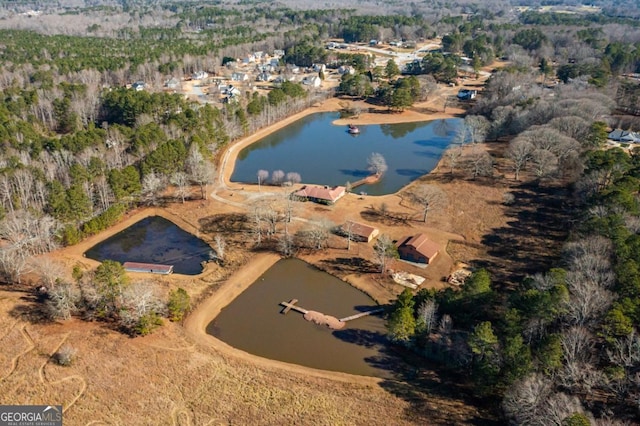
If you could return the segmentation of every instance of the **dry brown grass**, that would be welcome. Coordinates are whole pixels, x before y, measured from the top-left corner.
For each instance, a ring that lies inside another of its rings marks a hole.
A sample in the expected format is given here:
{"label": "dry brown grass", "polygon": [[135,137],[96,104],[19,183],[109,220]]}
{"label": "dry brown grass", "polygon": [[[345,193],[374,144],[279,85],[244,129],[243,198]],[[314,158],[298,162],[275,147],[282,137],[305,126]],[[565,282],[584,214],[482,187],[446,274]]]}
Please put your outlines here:
{"label": "dry brown grass", "polygon": [[[95,424],[149,425],[260,424],[468,424],[491,420],[491,414],[477,410],[466,397],[467,391],[453,379],[446,380],[430,370],[402,371],[397,381],[318,373],[298,366],[289,366],[254,357],[190,332],[178,324],[169,323],[150,336],[131,339],[111,329],[108,324],[73,320],[55,324],[36,322],[31,314],[34,302],[26,293],[0,290],[0,404],[46,403],[64,405],[66,425]],[[443,279],[457,261],[488,267],[494,273],[522,274],[531,255],[543,263],[549,260],[536,255],[536,250],[561,240],[563,228],[555,225],[563,206],[554,204],[554,188],[516,184],[508,176],[474,181],[438,170],[411,185],[427,182],[441,187],[448,195],[449,207],[431,214],[426,224],[419,221],[420,213],[402,198],[407,188],[398,194],[376,197],[348,195],[333,207],[321,207],[305,202],[297,214],[306,219],[322,215],[339,224],[349,219],[368,222],[395,239],[422,231],[444,248],[441,255],[425,270],[398,262],[391,267],[427,277],[425,286],[444,287]],[[231,243],[225,268],[211,263],[199,277],[169,276],[148,276],[166,291],[177,286],[185,287],[195,301],[205,301],[226,291],[227,277],[243,265],[249,272],[257,257],[249,248],[241,204],[263,194],[256,187],[232,185],[217,192],[217,199],[170,205],[162,209],[145,209],[131,213],[124,221],[108,231],[51,256],[69,267],[79,263],[88,269],[98,265],[81,254],[97,242],[151,214],[161,214],[187,230],[209,240],[220,231]],[[300,253],[300,257],[344,279],[384,304],[404,289],[374,272],[372,245],[356,242],[348,252],[343,238],[334,237],[327,251]],[[50,358],[64,343],[78,350],[77,360],[69,367],[57,366]],[[532,201],[545,190],[552,201],[542,213]],[[511,207],[501,204],[504,191],[517,192],[517,203]],[[388,206],[388,216],[372,215],[383,202]],[[487,147],[499,154],[501,145]],[[293,222],[292,231],[305,223]]]}

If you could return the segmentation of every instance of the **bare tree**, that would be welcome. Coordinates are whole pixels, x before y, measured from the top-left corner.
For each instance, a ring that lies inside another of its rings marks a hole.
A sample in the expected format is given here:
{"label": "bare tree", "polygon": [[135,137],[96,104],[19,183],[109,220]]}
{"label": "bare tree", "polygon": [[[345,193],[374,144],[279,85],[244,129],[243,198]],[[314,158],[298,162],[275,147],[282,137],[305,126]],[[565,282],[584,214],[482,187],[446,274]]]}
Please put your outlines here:
{"label": "bare tree", "polygon": [[426,222],[428,213],[433,210],[444,208],[447,203],[447,197],[440,187],[429,184],[424,184],[418,186],[410,192],[408,193],[409,201],[413,204],[421,208],[423,216],[422,221]]}
{"label": "bare tree", "polygon": [[160,193],[164,187],[163,179],[152,171],[144,176],[142,180],[142,187],[141,194],[144,201],[149,204],[153,205],[157,205],[157,199]]}
{"label": "bare tree", "polygon": [[223,263],[225,258],[226,252],[226,242],[224,238],[219,234],[218,234],[214,237],[215,247],[215,255],[218,260]]}
{"label": "bare tree", "polygon": [[176,197],[180,198],[182,203],[184,204],[186,198],[189,194],[189,188],[188,184],[189,182],[187,174],[183,172],[176,172],[171,176],[170,181],[175,187],[175,193]]}
{"label": "bare tree", "polygon": [[257,179],[259,187],[267,180],[269,176],[269,172],[266,170],[260,169],[262,170],[258,170],[257,175]]}
{"label": "bare tree", "polygon": [[512,165],[514,172],[516,181],[519,180],[521,170],[525,168],[527,163],[531,160],[532,154],[535,148],[531,143],[526,140],[516,138],[510,142],[507,153],[507,157],[512,161],[513,165]]}
{"label": "bare tree", "polygon": [[615,365],[627,368],[632,368],[636,365],[640,364],[640,337],[634,331],[625,337],[616,340],[606,351],[609,361]]}
{"label": "bare tree", "polygon": [[613,294],[602,285],[599,281],[599,277],[591,275],[582,271],[568,271],[566,281],[570,296],[568,301],[565,305],[566,312],[565,317],[570,324],[583,325],[589,324],[597,318],[607,310],[613,301]]}
{"label": "bare tree", "polygon": [[577,398],[563,393],[557,393],[553,391],[553,386],[549,379],[539,374],[535,374],[515,383],[507,389],[502,404],[506,417],[514,424],[523,424],[535,426],[560,425],[569,416],[576,413],[586,413]]}
{"label": "bare tree", "polygon": [[544,407],[553,392],[553,388],[551,382],[545,377],[541,375],[533,375],[513,384],[511,387],[507,388],[502,404],[503,409],[507,417],[512,420],[515,424],[537,424],[543,426],[541,416]]}
{"label": "bare tree", "polygon": [[490,154],[483,150],[474,149],[470,154],[466,156],[467,169],[471,172],[472,178],[475,179],[480,176],[491,176],[493,173],[493,167],[494,163],[493,159]]}
{"label": "bare tree", "polygon": [[344,225],[342,225],[340,229],[344,235],[347,241],[347,250],[349,251],[351,246],[351,242],[353,237],[353,228],[355,224],[352,220],[347,220]]}
{"label": "bare tree", "polygon": [[449,146],[444,153],[445,158],[447,158],[450,169],[450,173],[453,174],[456,165],[463,154],[462,145],[457,146]]}
{"label": "bare tree", "polygon": [[464,120],[464,124],[463,125],[468,133],[472,143],[480,143],[484,142],[489,130],[490,126],[489,122],[484,116],[478,115],[467,115]]}
{"label": "bare tree", "polygon": [[289,184],[293,185],[301,182],[301,177],[299,173],[295,172],[288,172],[286,175],[286,180]]}
{"label": "bare tree", "polygon": [[22,276],[31,271],[30,261],[30,257],[27,251],[24,251],[14,246],[12,247],[6,247],[0,248],[0,274],[9,282],[21,283]]}
{"label": "bare tree", "polygon": [[428,299],[423,302],[418,308],[418,326],[421,327],[425,334],[429,335],[434,327],[435,327],[437,322],[437,318],[438,304],[432,299]]}
{"label": "bare tree", "polygon": [[274,185],[281,185],[283,182],[285,175],[284,171],[280,170],[276,170],[272,172],[271,176],[271,180]]}
{"label": "bare tree", "polygon": [[206,160],[200,151],[200,147],[196,143],[192,143],[187,158],[186,163],[187,171],[191,180],[200,186],[201,193],[201,197],[204,201],[208,199],[208,185],[214,183],[216,172],[214,164],[211,162]]}
{"label": "bare tree", "polygon": [[533,166],[533,170],[535,174],[538,178],[542,178],[550,175],[554,173],[557,169],[558,163],[558,159],[556,155],[549,151],[545,149],[537,149],[532,152],[531,157],[531,161]]}
{"label": "bare tree", "polygon": [[368,170],[373,173],[377,176],[379,176],[385,172],[388,168],[385,158],[379,153],[374,152],[368,157],[367,162],[368,166]]}
{"label": "bare tree", "polygon": [[300,241],[306,246],[318,250],[322,250],[326,248],[330,237],[330,231],[335,226],[332,222],[325,218],[321,218],[313,220],[302,230],[298,234]]}
{"label": "bare tree", "polygon": [[380,270],[381,274],[386,272],[388,265],[389,261],[397,257],[397,249],[391,238],[387,234],[382,234],[376,241],[374,248],[374,255],[376,263],[380,266]]}
{"label": "bare tree", "polygon": [[278,241],[278,251],[285,257],[291,257],[294,253],[294,242],[292,236],[288,232],[284,232],[281,236]]}
{"label": "bare tree", "polygon": [[32,259],[33,271],[39,274],[43,285],[48,289],[54,288],[56,286],[56,282],[63,278],[65,274],[65,269],[64,265],[48,256],[42,256]]}
{"label": "bare tree", "polygon": [[589,132],[589,123],[584,118],[577,116],[560,116],[552,119],[548,124],[561,132],[565,135],[575,140],[582,141],[586,144],[586,139]]}
{"label": "bare tree", "polygon": [[122,326],[133,329],[140,324],[140,321],[147,315],[159,314],[163,312],[166,307],[158,295],[156,285],[151,282],[137,282],[125,288],[122,294],[122,305],[119,312],[119,319]]}
{"label": "bare tree", "polygon": [[109,208],[114,201],[115,197],[111,188],[110,187],[106,177],[104,176],[99,176],[93,181],[94,192],[96,200],[94,201],[99,211],[103,211]]}
{"label": "bare tree", "polygon": [[253,205],[251,211],[251,233],[254,242],[256,246],[260,245],[262,241],[263,232],[262,225],[262,211],[259,205]]}
{"label": "bare tree", "polygon": [[73,284],[63,282],[53,287],[49,288],[47,292],[48,298],[46,302],[46,308],[50,318],[68,320],[72,315],[78,311],[78,307],[81,299],[79,289]]}

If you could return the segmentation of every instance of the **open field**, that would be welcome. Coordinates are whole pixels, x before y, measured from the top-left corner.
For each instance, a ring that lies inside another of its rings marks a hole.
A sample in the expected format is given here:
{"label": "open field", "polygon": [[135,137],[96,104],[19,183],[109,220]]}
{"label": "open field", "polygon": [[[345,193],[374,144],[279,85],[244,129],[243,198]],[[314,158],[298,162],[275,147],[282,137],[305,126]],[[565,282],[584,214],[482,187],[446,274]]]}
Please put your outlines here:
{"label": "open field", "polygon": [[[384,380],[316,370],[262,358],[234,349],[203,332],[209,320],[279,258],[274,254],[252,252],[242,220],[251,202],[292,189],[228,183],[232,163],[240,148],[306,114],[323,110],[336,110],[338,100],[330,100],[232,145],[221,157],[220,180],[211,198],[134,211],[115,227],[76,245],[50,255],[70,268],[76,263],[89,270],[98,264],[82,255],[87,248],[149,215],[160,214],[210,243],[215,233],[222,233],[228,242],[228,258],[224,268],[210,263],[199,276],[134,276],[153,279],[165,291],[181,285],[198,303],[184,324],[167,323],[151,336],[131,339],[106,324],[75,319],[59,323],[42,323],[34,313],[38,303],[27,287],[0,290],[0,345],[8,350],[0,352],[0,404],[63,404],[66,425],[110,424],[153,425],[282,424],[493,424],[495,420],[489,409],[479,411],[477,402],[456,380],[425,369],[397,371],[399,380]],[[441,287],[457,261],[488,268],[507,282],[527,272],[526,257],[563,237],[556,214],[563,206],[553,204],[552,189],[512,181],[504,164],[498,162],[498,177],[473,181],[459,174],[450,175],[444,163],[422,180],[441,187],[449,197],[447,208],[430,213],[427,224],[419,221],[421,214],[406,201],[406,188],[398,193],[378,197],[349,194],[332,207],[300,202],[291,231],[320,216],[339,224],[348,219],[370,223],[395,239],[422,231],[444,248],[434,263],[424,270],[398,261],[390,267],[427,277],[424,286]],[[343,238],[333,236],[326,251],[298,253],[299,257],[349,282],[384,305],[404,289],[374,271],[372,245],[354,242],[349,251]],[[462,110],[447,109],[447,113],[439,112],[447,92],[442,92],[428,103],[396,115],[373,110],[349,122],[376,123],[429,120],[463,114]],[[69,345],[78,350],[78,359],[71,367],[60,367],[50,360],[60,346]],[[548,191],[551,199],[546,211],[539,211],[529,201],[538,191]],[[534,218],[546,227],[528,235],[521,224]],[[511,206],[502,205],[503,193],[516,192],[518,202]],[[484,147],[497,155],[505,148],[502,142]],[[507,259],[505,253],[523,254]],[[459,88],[445,88],[454,94]]]}

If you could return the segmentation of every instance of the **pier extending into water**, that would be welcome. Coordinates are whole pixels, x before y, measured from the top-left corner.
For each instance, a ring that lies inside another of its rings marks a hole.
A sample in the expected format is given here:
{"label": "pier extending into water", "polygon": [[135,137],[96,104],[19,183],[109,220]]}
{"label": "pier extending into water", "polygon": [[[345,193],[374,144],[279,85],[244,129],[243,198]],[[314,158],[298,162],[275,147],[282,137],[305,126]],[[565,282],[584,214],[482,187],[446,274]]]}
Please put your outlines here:
{"label": "pier extending into water", "polygon": [[383,312],[385,308],[376,308],[365,312],[361,312],[350,316],[339,319],[332,316],[323,314],[319,312],[308,310],[296,305],[299,299],[292,299],[288,302],[280,302],[280,305],[284,307],[280,313],[285,314],[292,310],[302,313],[305,319],[321,325],[325,325],[332,329],[340,329],[344,327],[348,321],[354,320],[362,317],[377,313]]}

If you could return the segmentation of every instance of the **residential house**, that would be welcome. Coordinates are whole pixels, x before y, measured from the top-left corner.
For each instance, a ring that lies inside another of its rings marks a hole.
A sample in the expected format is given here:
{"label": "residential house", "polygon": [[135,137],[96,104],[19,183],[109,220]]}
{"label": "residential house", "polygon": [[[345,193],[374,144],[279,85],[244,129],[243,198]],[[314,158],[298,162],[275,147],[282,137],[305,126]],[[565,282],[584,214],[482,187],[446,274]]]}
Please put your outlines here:
{"label": "residential house", "polygon": [[280,66],[280,59],[278,58],[271,58],[269,62],[269,65],[274,68],[276,68]]}
{"label": "residential house", "polygon": [[328,187],[330,186],[311,186],[305,185],[299,190],[293,193],[292,196],[297,199],[301,200],[317,202],[318,203],[332,205],[346,194],[346,188],[343,186]]}
{"label": "residential house", "polygon": [[318,72],[326,72],[326,65],[324,64],[313,64],[313,68],[312,66],[313,71]]}
{"label": "residential house", "polygon": [[192,74],[192,79],[195,80],[202,80],[208,78],[209,74],[207,72],[203,71],[198,71]]}
{"label": "residential house", "polygon": [[303,85],[307,85],[313,87],[320,87],[321,83],[321,79],[316,75],[310,75],[312,76],[307,76],[303,78],[302,83]]}
{"label": "residential house", "polygon": [[180,83],[179,79],[172,77],[172,78],[166,81],[164,86],[169,89],[176,89],[179,87]]}
{"label": "residential house", "polygon": [[355,68],[351,66],[347,66],[343,65],[338,68],[338,73],[341,75],[348,74],[353,75],[355,72]]}
{"label": "residential house", "polygon": [[428,238],[426,234],[421,233],[414,236],[408,236],[399,240],[397,247],[400,259],[411,262],[429,264],[435,259],[439,252],[439,246]]}
{"label": "residential house", "polygon": [[620,142],[627,143],[640,143],[640,132],[635,132],[627,131],[620,129],[616,129],[608,134],[608,139]]}
{"label": "residential house", "polygon": [[477,94],[477,90],[462,89],[457,93],[457,98],[461,100],[471,100],[476,98]]}
{"label": "residential house", "polygon": [[352,221],[348,221],[340,228],[344,234],[350,233],[352,240],[357,241],[367,242],[368,243],[378,236],[379,232],[379,229],[372,226],[357,222]]}
{"label": "residential house", "polygon": [[141,91],[145,89],[145,83],[142,81],[137,81],[131,85],[131,88],[136,91]]}
{"label": "residential house", "polygon": [[273,52],[273,56],[279,58],[283,57],[285,55],[285,51],[280,49],[275,49]]}
{"label": "residential house", "polygon": [[266,72],[261,72],[256,78],[257,81],[262,82],[268,82],[272,80],[273,78],[273,76],[269,73],[265,71]]}
{"label": "residential house", "polygon": [[233,81],[248,81],[249,79],[248,75],[245,73],[238,72],[234,72],[233,74],[232,72],[231,79]]}

